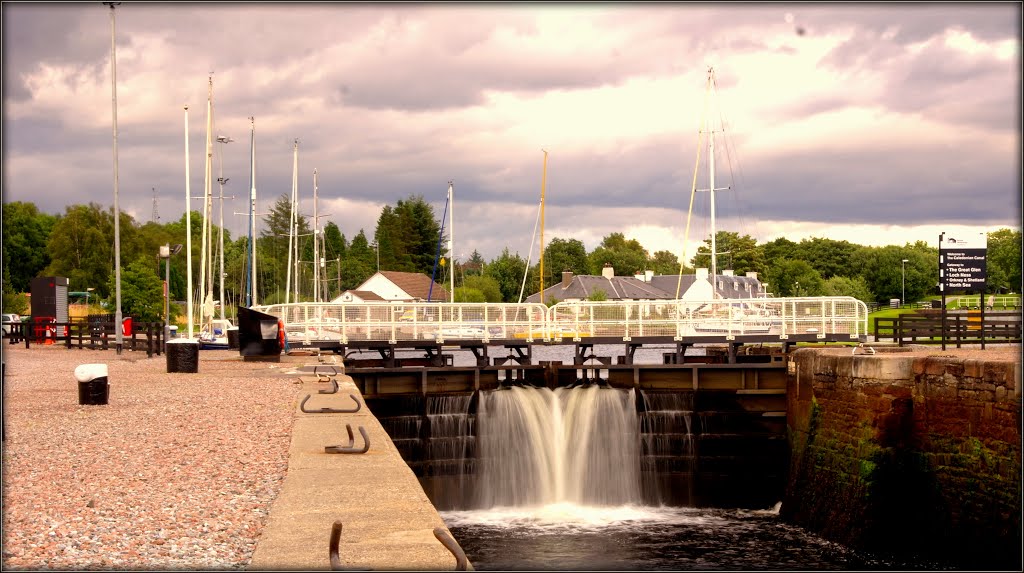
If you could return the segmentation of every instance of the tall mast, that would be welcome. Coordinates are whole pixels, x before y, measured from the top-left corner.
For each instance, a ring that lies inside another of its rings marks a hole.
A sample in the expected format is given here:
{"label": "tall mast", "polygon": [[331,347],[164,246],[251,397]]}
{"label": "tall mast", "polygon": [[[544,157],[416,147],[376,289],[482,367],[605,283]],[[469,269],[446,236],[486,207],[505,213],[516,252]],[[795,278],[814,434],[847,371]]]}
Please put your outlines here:
{"label": "tall mast", "polygon": [[203,213],[203,225],[201,237],[201,268],[200,275],[201,319],[204,324],[212,317],[212,311],[209,307],[212,302],[212,269],[210,251],[211,174],[212,152],[212,75],[208,81],[208,97],[206,135],[206,152],[204,176]]}
{"label": "tall mast", "polygon": [[314,167],[313,178],[313,185],[314,189],[313,198],[313,259],[314,275],[313,282],[314,286],[313,291],[314,295],[313,302],[316,303],[320,302],[320,281],[319,276],[320,260],[318,242],[319,242],[318,219],[318,207],[317,205],[318,197],[317,171]]}
{"label": "tall mast", "polygon": [[449,180],[448,197],[449,209],[450,213],[449,234],[449,238],[448,245],[451,262],[450,267],[450,285],[451,289],[450,298],[452,303],[454,303],[454,293],[455,287],[454,278],[455,256],[453,246],[454,225],[453,192],[453,182]]}
{"label": "tall mast", "polygon": [[715,284],[717,273],[716,223],[715,198],[715,154],[714,150],[715,132],[713,128],[709,134],[709,177],[711,240],[710,248],[711,250],[711,274],[712,284]]}
{"label": "tall mast", "polygon": [[[295,244],[297,241],[296,219],[298,178],[298,139],[295,139],[293,145],[293,169],[291,203],[289,229],[288,254],[287,272],[285,298],[285,303],[289,303],[289,298],[291,294],[293,267],[294,266],[296,286],[294,302],[298,303],[298,293],[297,254]],[[296,256],[293,261],[293,252]]]}
{"label": "tall mast", "polygon": [[193,313],[192,252],[191,241],[192,237],[191,230],[191,207],[189,153],[189,134],[188,105],[184,105],[185,117],[185,187],[186,209],[185,215],[186,221],[187,297],[187,324],[188,338],[191,339],[193,335],[193,324],[194,318]]}
{"label": "tall mast", "polygon": [[250,204],[248,238],[248,267],[249,275],[247,283],[246,296],[246,306],[254,306],[256,303],[256,287],[255,283],[256,273],[254,251],[255,216],[256,210],[255,156],[255,142],[254,117],[250,116],[251,128],[251,154],[250,161],[251,165],[250,176],[251,185],[250,192]]}
{"label": "tall mast", "polygon": [[544,202],[546,183],[546,168],[548,152],[544,150],[544,158],[542,176],[542,185],[540,209],[540,260],[539,264],[540,286],[540,303],[544,305],[544,214]]}

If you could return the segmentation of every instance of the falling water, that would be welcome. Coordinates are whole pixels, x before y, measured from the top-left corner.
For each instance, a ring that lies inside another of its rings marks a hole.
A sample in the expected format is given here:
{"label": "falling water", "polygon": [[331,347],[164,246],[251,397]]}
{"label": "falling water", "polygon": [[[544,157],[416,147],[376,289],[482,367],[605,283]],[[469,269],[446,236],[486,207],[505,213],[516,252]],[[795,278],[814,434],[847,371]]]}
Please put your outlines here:
{"label": "falling water", "polygon": [[479,472],[477,482],[477,506],[481,508],[543,506],[561,503],[596,506],[634,504],[640,501],[639,435],[634,392],[593,386],[582,388],[552,390],[540,388],[514,386],[508,389],[481,393],[477,415]]}

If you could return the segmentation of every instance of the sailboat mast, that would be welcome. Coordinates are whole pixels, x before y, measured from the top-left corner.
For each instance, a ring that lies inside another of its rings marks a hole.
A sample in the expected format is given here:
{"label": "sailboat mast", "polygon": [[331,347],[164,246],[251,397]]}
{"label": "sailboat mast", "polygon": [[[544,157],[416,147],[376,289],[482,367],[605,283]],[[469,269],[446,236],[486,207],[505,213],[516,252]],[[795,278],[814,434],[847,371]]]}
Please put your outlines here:
{"label": "sailboat mast", "polygon": [[[293,270],[293,265],[297,270],[297,261],[293,260],[293,255],[295,252],[295,247],[294,242],[297,242],[296,227],[296,210],[298,179],[298,139],[295,139],[293,146],[293,166],[292,191],[290,205],[289,238],[288,236],[288,259],[286,269],[286,280],[285,303],[289,303],[289,298],[291,294]],[[296,295],[293,302],[298,302],[297,288],[298,276],[295,272],[296,288]]]}
{"label": "sailboat mast", "polygon": [[250,161],[251,165],[250,176],[251,185],[250,192],[250,204],[248,238],[248,270],[249,278],[246,291],[246,306],[254,306],[256,299],[256,292],[255,281],[256,273],[254,255],[254,239],[256,204],[255,164],[254,117],[250,116],[251,128],[251,156]]}
{"label": "sailboat mast", "polygon": [[548,152],[544,150],[544,158],[542,174],[541,206],[540,213],[540,258],[539,269],[540,281],[540,302],[544,305],[544,202],[546,183],[546,168]]}
{"label": "sailboat mast", "polygon": [[189,151],[189,132],[188,105],[184,105],[185,117],[185,187],[186,209],[185,213],[186,225],[187,292],[187,325],[188,338],[191,339],[193,335],[193,300],[192,283],[191,210]]}
{"label": "sailboat mast", "polygon": [[[209,253],[209,246],[210,235],[209,231],[211,200],[211,168],[212,146],[211,134],[212,130],[212,75],[208,80],[208,91],[206,137],[206,153],[204,171],[203,220],[201,238],[201,261],[199,294],[200,298],[200,317],[202,323],[206,324],[209,312],[208,299],[212,301],[212,277]],[[211,284],[207,285],[207,280],[211,280]]]}
{"label": "sailboat mast", "polygon": [[715,200],[715,156],[714,149],[715,133],[712,128],[709,135],[709,159],[710,183],[709,187],[710,201],[711,245],[710,243],[711,255],[711,276],[712,284],[715,284],[717,273],[716,221]]}
{"label": "sailboat mast", "polygon": [[453,246],[454,224],[453,193],[453,183],[449,180],[448,197],[449,209],[450,213],[449,234],[449,239],[448,244],[450,259],[450,285],[451,289],[450,298],[452,303],[454,303],[454,297],[455,285],[454,278],[455,256]]}
{"label": "sailboat mast", "polygon": [[318,197],[317,174],[317,169],[314,167],[313,178],[313,184],[314,188],[313,199],[313,256],[314,278],[313,282],[314,286],[313,291],[314,295],[313,302],[316,303],[320,302],[320,280],[319,276],[320,262],[319,249],[318,212],[317,203]]}

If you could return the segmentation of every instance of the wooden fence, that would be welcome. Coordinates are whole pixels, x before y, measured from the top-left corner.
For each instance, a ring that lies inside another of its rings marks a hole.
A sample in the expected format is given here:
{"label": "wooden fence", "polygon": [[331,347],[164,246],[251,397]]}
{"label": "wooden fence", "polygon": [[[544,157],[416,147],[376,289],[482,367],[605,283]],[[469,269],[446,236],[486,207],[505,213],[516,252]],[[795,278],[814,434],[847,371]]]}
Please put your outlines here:
{"label": "wooden fence", "polygon": [[[26,349],[32,344],[57,344],[72,348],[102,350],[116,347],[116,338],[115,323],[111,321],[90,323],[86,321],[42,323],[38,324],[26,321],[21,323],[3,323],[11,329],[9,333],[5,332],[4,337],[11,344],[24,342]],[[156,322],[134,323],[131,334],[122,336],[123,349],[132,350],[145,350],[148,357],[162,354],[165,341],[163,323]]]}
{"label": "wooden fence", "polygon": [[983,321],[982,314],[980,310],[963,312],[947,312],[944,325],[941,311],[930,311],[904,314],[888,318],[878,317],[874,318],[874,336],[876,341],[887,341],[896,342],[901,346],[908,344],[942,344],[955,345],[958,349],[963,345],[1021,343],[1022,337],[1021,320],[1022,312],[985,312]]}

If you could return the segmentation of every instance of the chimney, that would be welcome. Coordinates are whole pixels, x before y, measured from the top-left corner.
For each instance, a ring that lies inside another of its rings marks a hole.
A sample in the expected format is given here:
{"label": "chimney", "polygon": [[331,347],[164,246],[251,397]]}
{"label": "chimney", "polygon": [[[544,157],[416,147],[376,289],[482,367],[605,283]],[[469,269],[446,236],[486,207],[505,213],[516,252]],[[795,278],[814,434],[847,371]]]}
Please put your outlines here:
{"label": "chimney", "polygon": [[709,270],[706,268],[696,268],[696,280],[703,280],[707,281],[709,278]]}
{"label": "chimney", "polygon": [[652,280],[654,273],[652,270],[646,270],[644,273],[644,281],[649,283]]}
{"label": "chimney", "polygon": [[568,288],[571,283],[573,279],[573,273],[570,271],[562,271],[562,277],[561,288],[564,289]]}
{"label": "chimney", "polygon": [[755,280],[757,279],[757,272],[751,271],[745,272],[745,276],[751,278]]}
{"label": "chimney", "polygon": [[602,277],[610,279],[614,277],[614,268],[610,264],[606,263],[605,264],[602,270]]}
{"label": "chimney", "polygon": [[644,280],[644,276],[642,272],[638,271],[634,274],[634,278],[639,281],[643,281]]}
{"label": "chimney", "polygon": [[734,276],[734,271],[730,269],[728,270],[723,270],[722,272],[722,276],[730,277]]}

